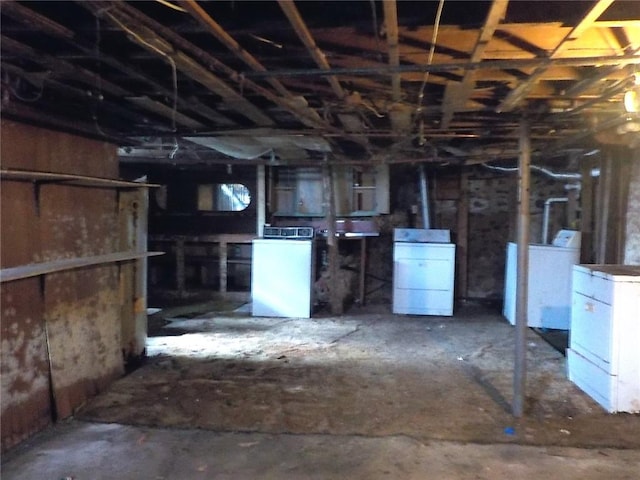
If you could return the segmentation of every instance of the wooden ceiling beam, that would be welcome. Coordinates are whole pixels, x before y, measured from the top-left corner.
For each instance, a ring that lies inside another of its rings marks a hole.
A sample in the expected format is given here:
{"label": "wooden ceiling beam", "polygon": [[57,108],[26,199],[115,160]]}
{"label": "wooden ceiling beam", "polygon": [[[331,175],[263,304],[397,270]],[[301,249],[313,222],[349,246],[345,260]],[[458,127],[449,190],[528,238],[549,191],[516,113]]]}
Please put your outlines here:
{"label": "wooden ceiling beam", "polygon": [[[455,112],[459,109],[464,107],[475,87],[475,83],[476,72],[473,70],[466,70],[463,79],[460,83],[450,82],[446,86],[443,102],[443,114],[441,122],[441,129],[448,129]],[[494,0],[490,8],[483,26],[480,31],[478,39],[469,60],[470,63],[477,63],[481,61],[488,44],[497,28],[500,23],[504,18],[508,4],[508,0]]]}
{"label": "wooden ceiling beam", "polygon": [[54,37],[70,40],[74,39],[75,35],[73,31],[58,23],[12,0],[2,2],[2,14],[6,15],[28,27],[37,30]]}
{"label": "wooden ceiling beam", "polygon": [[151,29],[137,22],[129,15],[120,8],[121,4],[108,4],[118,8],[104,9],[100,2],[78,2],[96,15],[104,17],[123,30],[131,40],[143,48],[157,55],[175,66],[178,71],[222,97],[224,104],[231,108],[256,124],[262,126],[271,126],[275,123],[259,109],[215,75],[192,58],[176,48]]}
{"label": "wooden ceiling beam", "polygon": [[130,94],[127,90],[102,78],[95,73],[35,49],[4,35],[0,35],[0,43],[3,51],[9,51],[42,66],[52,71],[54,75],[80,81],[90,86],[92,90],[100,89],[116,97],[125,97]]}
{"label": "wooden ceiling beam", "polygon": [[[300,121],[306,125],[315,128],[331,130],[331,126],[318,115],[314,110],[302,105],[294,98],[286,98],[276,95],[270,90],[254,82],[245,74],[241,74],[220,61],[212,55],[197,47],[174,31],[129,5],[124,2],[92,2],[80,1],[81,5],[90,4],[99,5],[98,11],[113,8],[121,12],[125,15],[156,32],[158,36],[172,43],[174,48],[178,48],[196,58],[206,67],[206,71],[210,73],[214,70],[220,71],[226,76],[227,80],[237,84],[239,88],[255,92],[278,106],[289,112]],[[268,72],[261,72],[269,76]]]}
{"label": "wooden ceiling beam", "polygon": [[[396,0],[386,0],[383,2],[384,12],[385,30],[387,39],[389,63],[390,67],[396,67],[400,66],[399,57],[398,30],[397,9]],[[392,102],[398,102],[401,100],[401,78],[399,73],[394,73],[391,75],[392,95]]]}
{"label": "wooden ceiling beam", "polygon": [[[550,54],[549,58],[554,59],[575,40],[594,24],[606,9],[612,4],[614,0],[598,0],[575,27],[569,32]],[[497,108],[496,112],[505,112],[513,110],[527,95],[530,90],[540,79],[545,71],[546,67],[538,67],[528,79],[510,92]]]}
{"label": "wooden ceiling beam", "polygon": [[[316,63],[321,69],[328,70],[331,68],[327,60],[325,55],[316,44],[312,35],[308,29],[293,0],[278,0],[280,6],[300,39],[307,49],[309,53]],[[345,98],[345,92],[335,76],[328,76],[327,80],[336,96],[340,99]]]}
{"label": "wooden ceiling beam", "polygon": [[[19,67],[3,61],[2,66],[2,70],[9,75],[20,78],[34,87],[38,89],[42,89],[46,88],[56,91],[58,95],[62,95],[67,97],[73,102],[77,104],[86,104],[88,90],[68,85],[63,81],[57,80],[47,73],[35,72],[28,72]],[[94,110],[95,116],[99,113],[104,114],[108,113],[110,117],[114,117],[116,122],[126,121],[141,124],[151,124],[152,120],[145,115],[148,112],[139,112],[124,105],[120,102],[110,100],[110,96],[101,100],[92,107],[91,105],[87,106],[87,110]],[[46,100],[38,105],[46,108]],[[96,117],[95,121],[97,124],[98,120]],[[90,119],[87,122],[92,123]],[[94,125],[92,128],[96,129]]]}
{"label": "wooden ceiling beam", "polygon": [[[239,58],[251,68],[256,71],[266,71],[267,69],[251,54],[238,44],[238,42],[225,31],[223,27],[219,24],[198,4],[196,0],[182,0],[180,3],[197,22],[198,22],[209,32]],[[289,97],[292,95],[277,79],[271,78],[267,80],[270,85],[274,87],[279,94],[285,97]]]}
{"label": "wooden ceiling beam", "polygon": [[[67,40],[69,44],[84,54],[83,58],[97,59],[132,78],[139,80],[153,87],[159,93],[169,98],[173,97],[174,93],[158,82],[147,75],[107,54],[103,51],[98,52],[90,47],[84,40],[77,37],[76,33],[62,25],[32,10],[13,1],[3,2],[3,13],[7,14],[17,21],[27,26],[34,26],[49,35]],[[207,107],[200,102],[189,100],[185,101],[179,95],[176,102],[180,108],[190,110],[212,121],[217,125],[229,127],[236,125],[233,121],[221,114]],[[194,125],[198,122],[183,116],[187,121],[186,125]],[[158,106],[156,101],[153,111],[166,110]]]}

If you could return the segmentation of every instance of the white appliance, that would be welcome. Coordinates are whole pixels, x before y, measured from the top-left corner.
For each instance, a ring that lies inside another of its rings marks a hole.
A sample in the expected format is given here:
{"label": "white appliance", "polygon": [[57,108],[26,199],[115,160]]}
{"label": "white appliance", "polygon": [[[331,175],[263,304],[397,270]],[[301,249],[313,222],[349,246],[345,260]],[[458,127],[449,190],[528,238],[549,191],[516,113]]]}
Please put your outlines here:
{"label": "white appliance", "polygon": [[450,234],[448,230],[423,229],[394,229],[394,243],[393,256],[394,260],[393,281],[393,313],[404,314],[453,316],[454,273],[455,267],[455,245],[450,242]]}
{"label": "white appliance", "polygon": [[[570,329],[571,307],[571,279],[573,265],[579,263],[580,253],[580,232],[561,229],[555,237],[551,245],[533,244],[529,245],[528,301],[527,310],[528,327],[566,330]],[[504,294],[503,314],[511,324],[515,325],[516,315],[517,251],[517,243],[509,242],[507,248]]]}
{"label": "white appliance", "polygon": [[573,270],[573,287],[570,341],[567,353],[568,377],[609,412],[621,412],[640,413],[640,266],[612,265],[576,265]]}
{"label": "white appliance", "polygon": [[314,269],[314,242],[310,239],[288,239],[276,238],[266,239],[253,239],[251,292],[252,298],[252,316],[258,316],[310,318],[312,310],[312,300]]}

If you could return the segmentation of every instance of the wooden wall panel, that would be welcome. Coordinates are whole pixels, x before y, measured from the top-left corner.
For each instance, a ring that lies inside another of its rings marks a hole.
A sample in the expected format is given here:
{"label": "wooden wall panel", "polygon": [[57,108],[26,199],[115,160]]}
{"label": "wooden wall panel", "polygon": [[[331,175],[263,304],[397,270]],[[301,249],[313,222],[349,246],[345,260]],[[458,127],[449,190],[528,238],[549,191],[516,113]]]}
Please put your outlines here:
{"label": "wooden wall panel", "polygon": [[[120,266],[113,264],[90,267],[2,284],[2,316],[0,322],[2,333],[2,419],[2,450],[8,448],[45,426],[54,418],[63,418],[123,373],[121,338],[121,313]],[[5,268],[46,261],[112,253],[120,250],[118,193],[115,189],[94,188],[45,183],[36,188],[35,183],[3,180],[0,188],[2,240],[1,266]],[[118,178],[116,147],[105,143],[2,120],[1,145],[2,167],[7,168],[87,175],[108,178]]]}
{"label": "wooden wall panel", "polygon": [[0,303],[2,307],[0,317],[1,348],[0,352],[1,420],[2,451],[21,441],[49,424],[51,420],[49,372],[42,299],[39,278],[31,278],[3,284],[0,290]]}

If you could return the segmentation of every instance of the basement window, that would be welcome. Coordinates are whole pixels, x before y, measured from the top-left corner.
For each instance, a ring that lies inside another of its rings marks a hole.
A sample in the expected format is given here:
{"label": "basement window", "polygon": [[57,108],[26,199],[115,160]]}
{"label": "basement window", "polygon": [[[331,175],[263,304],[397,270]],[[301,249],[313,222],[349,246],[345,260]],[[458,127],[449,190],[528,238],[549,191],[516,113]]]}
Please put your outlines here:
{"label": "basement window", "polygon": [[251,200],[250,191],[245,185],[236,183],[226,183],[222,184],[202,184],[198,185],[198,201],[197,205],[198,211],[229,212],[237,212],[245,210],[249,205]]}

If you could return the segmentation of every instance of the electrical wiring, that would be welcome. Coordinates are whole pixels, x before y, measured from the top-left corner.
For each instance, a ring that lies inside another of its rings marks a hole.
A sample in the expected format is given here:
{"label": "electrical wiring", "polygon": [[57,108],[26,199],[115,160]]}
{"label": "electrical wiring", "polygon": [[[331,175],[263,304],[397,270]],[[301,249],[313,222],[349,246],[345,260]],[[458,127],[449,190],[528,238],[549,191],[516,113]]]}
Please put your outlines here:
{"label": "electrical wiring", "polygon": [[42,98],[44,91],[44,84],[45,78],[42,82],[39,92],[32,98],[28,98],[24,97],[20,94],[18,92],[11,83],[12,82],[7,82],[8,87],[12,95],[18,99],[24,102],[28,103],[32,103],[36,102]]}
{"label": "electrical wiring", "polygon": [[159,3],[167,7],[180,12],[186,13],[188,11],[187,10],[166,0],[155,0]]}
{"label": "electrical wiring", "polygon": [[[427,65],[430,66],[432,62],[435,50],[436,42],[443,8],[444,4],[444,0],[440,0],[439,3],[435,21],[434,26],[430,50]],[[423,80],[419,93],[418,98],[418,102],[416,110],[417,115],[421,113],[425,87],[429,77],[429,72],[428,70],[424,73]]]}
{"label": "electrical wiring", "polygon": [[178,94],[177,77],[177,67],[173,58],[165,52],[148,42],[135,32],[130,29],[125,25],[116,17],[107,10],[106,15],[123,30],[133,37],[138,42],[146,46],[163,57],[166,58],[172,68],[173,94],[172,123],[172,129],[174,132],[177,130],[176,125],[177,101]]}

